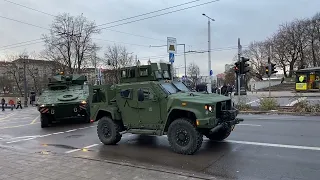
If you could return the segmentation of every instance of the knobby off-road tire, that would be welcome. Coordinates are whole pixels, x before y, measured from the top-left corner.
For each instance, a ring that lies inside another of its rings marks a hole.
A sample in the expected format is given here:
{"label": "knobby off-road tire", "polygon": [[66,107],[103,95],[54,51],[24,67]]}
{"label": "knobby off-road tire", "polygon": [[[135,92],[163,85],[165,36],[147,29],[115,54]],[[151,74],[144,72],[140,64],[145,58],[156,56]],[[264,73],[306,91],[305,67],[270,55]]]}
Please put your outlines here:
{"label": "knobby off-road tire", "polygon": [[48,116],[44,114],[41,114],[40,117],[41,128],[44,128],[49,127],[50,121]]}
{"label": "knobby off-road tire", "polygon": [[168,131],[168,135],[167,133],[169,143],[173,151],[180,154],[191,155],[198,151],[200,148],[202,144],[203,140],[203,135],[199,132],[197,130],[195,126],[192,122],[192,121],[186,118],[181,118],[174,120],[170,125]]}
{"label": "knobby off-road tire", "polygon": [[227,126],[229,127],[224,127],[217,131],[217,132],[210,134],[206,135],[206,137],[213,141],[221,141],[225,139],[231,134],[232,128],[233,127],[231,127]]}
{"label": "knobby off-road tire", "polygon": [[120,129],[119,125],[114,122],[111,118],[107,117],[102,117],[99,121],[97,127],[97,133],[100,140],[103,144],[108,145],[114,145],[118,143],[121,139],[122,135],[120,133]]}

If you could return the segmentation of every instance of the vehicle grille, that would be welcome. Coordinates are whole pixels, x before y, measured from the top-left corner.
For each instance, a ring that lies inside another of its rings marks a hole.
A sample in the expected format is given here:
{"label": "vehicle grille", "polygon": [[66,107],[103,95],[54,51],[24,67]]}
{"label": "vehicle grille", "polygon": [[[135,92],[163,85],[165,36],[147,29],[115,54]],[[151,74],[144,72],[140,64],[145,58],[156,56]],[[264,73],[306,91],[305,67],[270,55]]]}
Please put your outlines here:
{"label": "vehicle grille", "polygon": [[216,103],[216,114],[217,118],[223,118],[223,114],[225,113],[222,113],[228,110],[232,110],[232,101],[230,100],[226,100],[228,101],[224,101]]}

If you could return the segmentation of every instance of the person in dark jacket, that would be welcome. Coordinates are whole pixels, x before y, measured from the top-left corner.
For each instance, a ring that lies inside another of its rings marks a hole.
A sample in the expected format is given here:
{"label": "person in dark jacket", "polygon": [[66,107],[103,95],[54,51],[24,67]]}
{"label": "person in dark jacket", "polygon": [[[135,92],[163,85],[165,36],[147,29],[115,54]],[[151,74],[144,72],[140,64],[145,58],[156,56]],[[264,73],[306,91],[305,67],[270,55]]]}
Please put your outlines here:
{"label": "person in dark jacket", "polygon": [[20,107],[21,110],[22,108],[20,97],[19,99],[18,97],[16,109],[18,109]]}
{"label": "person in dark jacket", "polygon": [[1,99],[2,111],[5,111],[5,99],[3,98]]}
{"label": "person in dark jacket", "polygon": [[221,94],[223,95],[227,95],[228,91],[227,92],[228,89],[226,84],[224,84],[221,88]]}

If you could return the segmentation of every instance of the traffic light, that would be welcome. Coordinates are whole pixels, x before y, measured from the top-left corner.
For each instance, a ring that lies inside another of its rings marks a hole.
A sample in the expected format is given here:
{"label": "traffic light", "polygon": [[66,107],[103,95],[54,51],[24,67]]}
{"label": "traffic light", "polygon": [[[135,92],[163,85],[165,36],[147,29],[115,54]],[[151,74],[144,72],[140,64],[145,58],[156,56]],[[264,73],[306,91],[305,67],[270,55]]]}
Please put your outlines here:
{"label": "traffic light", "polygon": [[270,76],[269,71],[269,66],[265,66],[265,71],[266,75]]}
{"label": "traffic light", "polygon": [[249,72],[251,70],[249,68],[249,64],[247,64],[247,61],[249,61],[249,58],[241,57],[240,68],[240,74],[245,74]]}
{"label": "traffic light", "polygon": [[278,72],[278,70],[277,72],[275,68],[276,64],[271,63],[271,74],[274,74]]}
{"label": "traffic light", "polygon": [[235,73],[238,74],[239,74],[240,64],[239,62],[236,62],[234,68]]}

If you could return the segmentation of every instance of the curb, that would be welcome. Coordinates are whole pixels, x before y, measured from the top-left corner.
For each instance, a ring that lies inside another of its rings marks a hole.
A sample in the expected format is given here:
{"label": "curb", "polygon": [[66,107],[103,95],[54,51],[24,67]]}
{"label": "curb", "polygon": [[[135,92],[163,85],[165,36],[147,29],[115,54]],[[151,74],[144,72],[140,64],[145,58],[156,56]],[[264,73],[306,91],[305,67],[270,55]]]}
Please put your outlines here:
{"label": "curb", "polygon": [[277,114],[288,115],[303,116],[320,116],[320,113],[319,112],[315,113],[308,113],[310,112],[303,113],[293,112],[277,111],[239,111],[239,114]]}

